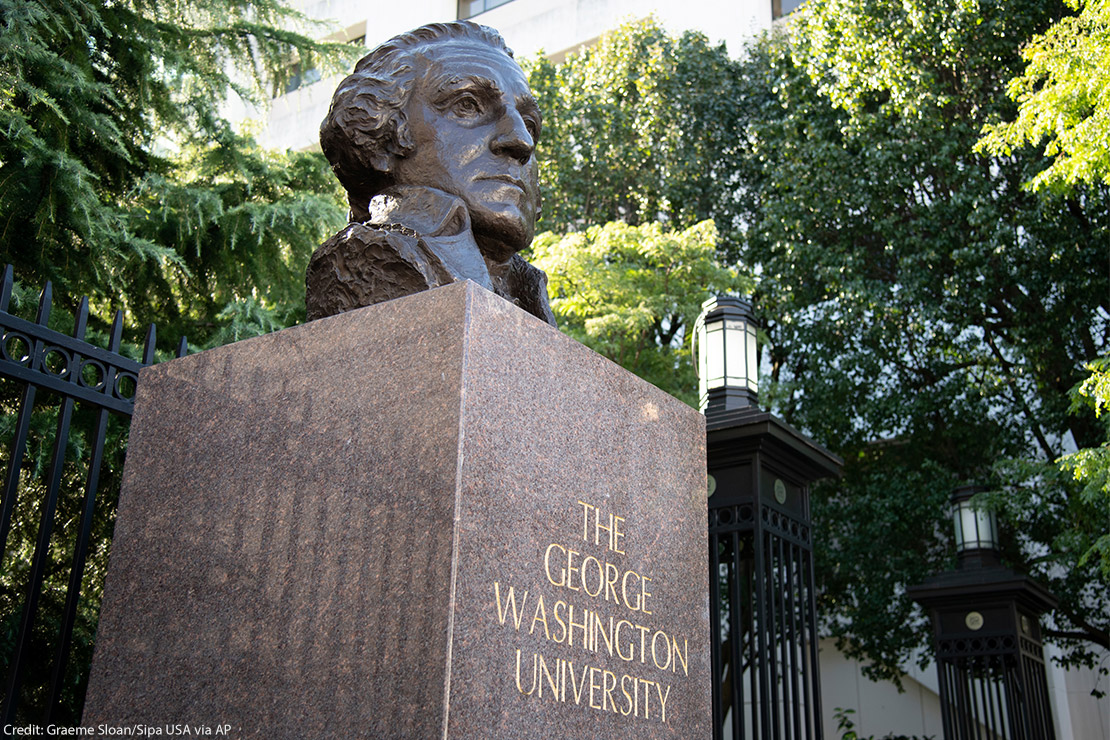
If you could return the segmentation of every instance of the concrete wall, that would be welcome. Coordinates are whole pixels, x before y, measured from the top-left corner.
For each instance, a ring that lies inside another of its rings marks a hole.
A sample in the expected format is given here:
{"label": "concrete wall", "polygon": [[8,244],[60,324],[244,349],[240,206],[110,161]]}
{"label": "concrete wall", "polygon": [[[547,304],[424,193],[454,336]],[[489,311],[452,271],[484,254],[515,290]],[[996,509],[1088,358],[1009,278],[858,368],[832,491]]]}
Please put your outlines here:
{"label": "concrete wall", "polygon": [[[836,708],[852,709],[851,719],[859,736],[882,738],[890,734],[943,739],[943,733],[935,665],[930,664],[924,671],[912,664],[903,678],[904,693],[899,693],[892,683],[871,681],[864,676],[859,661],[848,658],[838,651],[833,640],[825,638],[820,645],[820,662],[824,732],[827,740],[836,740],[841,737],[834,715]],[[1050,646],[1046,651],[1048,685],[1056,730],[1056,740],[1098,740],[1110,737],[1110,678],[1097,676],[1097,670],[1081,668],[1064,670],[1050,661],[1058,652]],[[1091,695],[1095,688],[1109,695],[1099,698]],[[1110,654],[1103,652],[1103,665],[1110,663]]]}
{"label": "concrete wall", "polygon": [[[1049,645],[1046,651],[1048,686],[1053,706],[1053,714],[1057,730],[1057,740],[1078,740],[1110,738],[1110,677],[1099,676],[1096,669],[1073,668],[1066,671],[1050,661],[1059,652]],[[1110,665],[1110,652],[1101,651],[1100,663],[1103,667]],[[1106,695],[1100,698],[1091,695],[1095,688]]]}
{"label": "concrete wall", "polygon": [[[402,0],[398,2],[373,2],[366,0],[303,0],[291,4],[298,7],[311,17],[332,22],[331,30],[338,33],[351,32],[351,36],[365,35],[367,48],[372,48],[395,35],[429,22],[453,20],[457,13],[457,3],[453,0]],[[319,148],[318,137],[320,123],[326,114],[331,97],[342,75],[334,75],[273,99],[269,112],[254,111],[247,114],[261,119],[263,124],[259,139],[262,145],[269,148],[302,150]]]}
{"label": "concrete wall", "polygon": [[904,693],[899,693],[894,684],[887,682],[874,682],[864,676],[859,661],[848,658],[837,649],[833,640],[825,639],[820,642],[820,662],[824,735],[829,740],[841,738],[834,715],[835,708],[852,709],[854,714],[849,715],[855,726],[855,731],[862,737],[874,736],[880,738],[889,734],[925,737],[932,736],[940,740],[943,736],[935,669],[922,671],[913,666],[903,678]]}
{"label": "concrete wall", "polygon": [[672,34],[692,29],[704,32],[713,43],[725,42],[733,55],[738,54],[745,40],[771,24],[771,4],[769,0],[616,0],[516,0],[477,16],[472,20],[497,28],[505,37],[517,55],[530,55],[542,49],[549,55],[561,56],[629,19],[640,19],[654,14]]}

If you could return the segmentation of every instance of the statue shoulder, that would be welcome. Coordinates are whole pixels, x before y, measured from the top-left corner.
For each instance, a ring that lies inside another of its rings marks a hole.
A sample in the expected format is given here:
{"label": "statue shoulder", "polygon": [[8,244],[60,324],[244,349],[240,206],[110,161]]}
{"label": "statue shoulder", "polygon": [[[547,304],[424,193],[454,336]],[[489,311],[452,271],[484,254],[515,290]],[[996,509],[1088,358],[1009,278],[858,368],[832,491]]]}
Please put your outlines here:
{"label": "statue shoulder", "polygon": [[550,305],[547,288],[547,273],[528,262],[517,253],[508,262],[508,273],[506,277],[506,291],[519,306],[552,326],[558,326]]}
{"label": "statue shoulder", "polygon": [[311,257],[306,274],[306,304],[308,321],[321,318],[451,283],[454,279],[437,256],[426,247],[414,230],[398,226],[386,227],[360,223],[350,223],[322,244]]}

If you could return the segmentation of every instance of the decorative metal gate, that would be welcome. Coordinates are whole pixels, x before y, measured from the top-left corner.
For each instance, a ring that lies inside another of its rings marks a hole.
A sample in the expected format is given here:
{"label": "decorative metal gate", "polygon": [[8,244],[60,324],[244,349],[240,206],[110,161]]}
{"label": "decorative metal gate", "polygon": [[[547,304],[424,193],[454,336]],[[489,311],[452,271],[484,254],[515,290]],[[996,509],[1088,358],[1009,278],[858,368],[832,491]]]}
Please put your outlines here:
{"label": "decorative metal gate", "polygon": [[837,473],[840,461],[771,415],[752,408],[728,413],[707,413],[708,463],[712,491],[709,500],[709,538],[714,716],[714,737],[720,740],[820,740],[822,734],[811,529],[809,515],[809,486],[814,480]]}
{"label": "decorative metal gate", "polygon": [[[49,328],[53,299],[49,281],[42,291],[34,321],[10,314],[14,270],[8,265],[0,289],[0,416],[8,453],[0,507],[0,657],[6,669],[1,724],[77,724],[83,702],[85,670],[73,667],[75,632],[89,580],[101,579],[110,539],[122,452],[140,369],[154,362],[155,328],[150,325],[139,360],[122,355],[123,318],[118,310],[108,330],[106,349],[89,343],[89,302],[85,297],[77,309],[71,336]],[[95,628],[96,605],[84,604],[93,617],[82,633],[83,653],[87,661]],[[91,579],[86,571],[91,552],[99,568]],[[187,352],[184,337],[178,347],[178,357]]]}
{"label": "decorative metal gate", "polygon": [[1042,653],[1039,643],[1010,635],[978,637],[963,641],[953,639],[937,641],[937,662],[945,738],[949,740],[1012,740],[1016,739],[1053,740],[1054,732]]}
{"label": "decorative metal gate", "polygon": [[927,609],[933,624],[945,740],[1052,740],[1055,736],[1044,661],[1040,616],[1056,607],[1056,599],[1041,585],[1027,576],[1002,566],[995,513],[975,508],[971,499],[983,488],[965,485],[952,493],[957,552],[957,569],[933,575],[923,583],[907,588],[908,595]]}
{"label": "decorative metal gate", "polygon": [[[714,624],[715,665],[719,667],[717,704],[722,738],[820,738],[820,706],[816,676],[817,650],[812,569],[808,527],[769,506],[761,509],[762,528],[755,527],[755,506],[743,505],[711,509],[710,530],[711,563],[717,582],[711,608]],[[794,529],[795,537],[782,529]]]}

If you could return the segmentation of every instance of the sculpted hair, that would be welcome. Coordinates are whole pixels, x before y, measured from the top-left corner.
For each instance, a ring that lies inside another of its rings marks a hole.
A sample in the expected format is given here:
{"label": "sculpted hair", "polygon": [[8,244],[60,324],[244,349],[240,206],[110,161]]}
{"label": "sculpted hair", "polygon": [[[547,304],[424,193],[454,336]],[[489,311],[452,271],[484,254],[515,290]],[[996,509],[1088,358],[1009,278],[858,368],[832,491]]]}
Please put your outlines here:
{"label": "sculpted hair", "polygon": [[356,64],[354,72],[342,81],[334,94],[329,111],[321,126],[320,137],[322,149],[336,175],[347,192],[353,220],[365,220],[367,205],[371,198],[391,183],[390,171],[396,158],[409,156],[415,149],[407,125],[405,110],[417,76],[415,57],[418,49],[429,44],[461,39],[486,44],[512,57],[513,53],[494,29],[467,21],[429,24],[397,36],[377,47]]}

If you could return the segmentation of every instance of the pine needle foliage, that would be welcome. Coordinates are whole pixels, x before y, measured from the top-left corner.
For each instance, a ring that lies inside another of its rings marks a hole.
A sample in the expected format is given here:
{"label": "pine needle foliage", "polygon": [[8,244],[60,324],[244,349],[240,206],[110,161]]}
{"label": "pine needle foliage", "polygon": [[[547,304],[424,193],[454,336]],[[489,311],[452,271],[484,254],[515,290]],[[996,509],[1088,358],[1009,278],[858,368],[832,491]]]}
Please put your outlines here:
{"label": "pine needle foliage", "polygon": [[[33,316],[38,290],[48,280],[55,284],[51,328],[68,333],[82,294],[91,297],[90,341],[101,346],[115,309],[123,308],[128,326],[123,352],[137,359],[142,327],[155,322],[164,348],[185,334],[194,349],[266,333],[304,319],[304,268],[313,249],[344,221],[345,210],[336,180],[319,153],[266,151],[224,118],[224,105],[235,96],[263,105],[266,89],[282,88],[296,62],[327,71],[347,64],[359,50],[312,40],[327,32],[275,0],[0,0],[0,264],[13,263],[17,279],[10,310],[24,317]],[[38,722],[45,715],[87,465],[92,411],[79,403],[67,443],[59,506],[17,719],[22,723]],[[54,722],[65,726],[78,724],[93,645],[127,435],[126,419],[112,417],[72,649]],[[0,670],[5,676],[24,602],[58,407],[40,393],[0,580]],[[0,381],[0,449],[8,450],[21,391],[16,383]]]}
{"label": "pine needle foliage", "polygon": [[334,184],[319,154],[265,153],[248,137],[236,133],[221,112],[227,98],[236,95],[258,104],[269,81],[283,82],[294,59],[332,68],[351,56],[345,46],[315,42],[303,32],[318,33],[299,14],[272,0],[124,0],[0,0],[0,260],[15,263],[17,277],[34,286],[52,279],[59,294],[74,302],[87,293],[95,306],[121,303],[134,323],[158,322],[165,331],[187,333],[203,344],[226,304],[258,294],[271,303],[297,302],[303,264],[314,245],[343,218]]}

